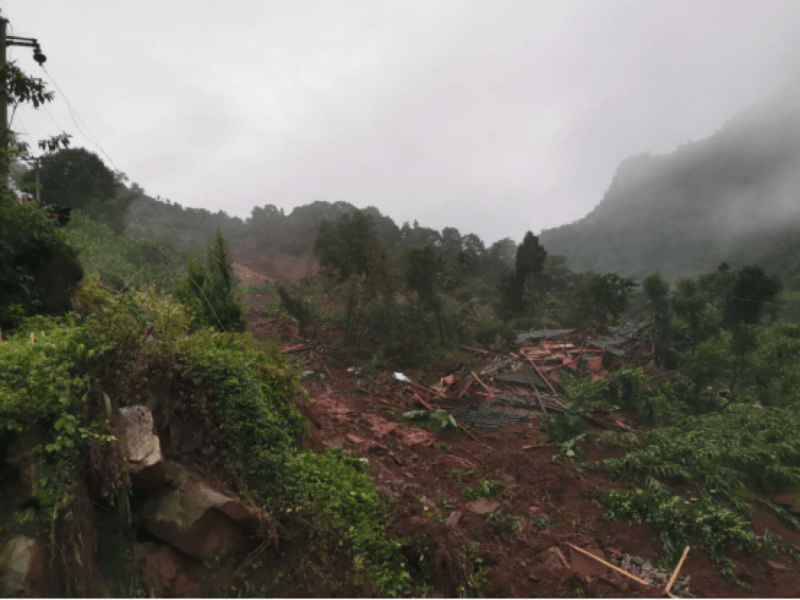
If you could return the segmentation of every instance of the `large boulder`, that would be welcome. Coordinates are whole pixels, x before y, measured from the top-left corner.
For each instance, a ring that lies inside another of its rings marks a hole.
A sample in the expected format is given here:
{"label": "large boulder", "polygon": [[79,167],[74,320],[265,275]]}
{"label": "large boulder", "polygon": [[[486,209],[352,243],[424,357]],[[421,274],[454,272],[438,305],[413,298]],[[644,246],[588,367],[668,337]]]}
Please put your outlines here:
{"label": "large boulder", "polygon": [[147,406],[133,406],[120,409],[119,418],[120,441],[124,456],[128,460],[131,483],[134,488],[160,487],[165,482],[165,476],[160,441],[155,432],[153,415]]}
{"label": "large boulder", "polygon": [[44,568],[45,560],[43,549],[37,540],[24,536],[16,536],[5,542],[0,548],[0,592],[3,597],[40,597],[45,595],[45,572]]}
{"label": "large boulder", "polygon": [[159,438],[155,433],[153,417],[150,409],[144,406],[123,407],[119,412],[121,430],[121,440],[124,453],[129,462],[132,471],[138,471],[144,468],[154,465],[163,459]]}
{"label": "large boulder", "polygon": [[225,556],[243,549],[250,536],[257,534],[259,525],[258,515],[236,499],[217,491],[209,484],[176,463],[166,462],[165,467],[169,487],[156,492],[145,501],[141,513],[147,530],[160,539],[187,554],[200,559],[204,559],[214,556]]}

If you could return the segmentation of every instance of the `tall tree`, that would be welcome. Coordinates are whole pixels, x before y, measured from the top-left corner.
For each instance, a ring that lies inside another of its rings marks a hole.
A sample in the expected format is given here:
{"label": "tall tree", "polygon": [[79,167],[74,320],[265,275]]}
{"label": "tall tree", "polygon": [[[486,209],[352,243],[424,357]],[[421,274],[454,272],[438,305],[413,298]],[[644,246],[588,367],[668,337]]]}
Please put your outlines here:
{"label": "tall tree", "polygon": [[521,278],[523,282],[527,282],[532,278],[542,272],[545,262],[547,256],[547,252],[539,242],[538,237],[534,235],[531,231],[528,231],[525,236],[522,242],[517,249],[515,260],[515,272],[517,277]]}
{"label": "tall tree", "polygon": [[187,264],[187,272],[177,288],[176,296],[191,308],[193,315],[193,327],[210,327],[227,331],[243,331],[246,325],[243,316],[243,308],[236,295],[234,288],[232,265],[232,259],[227,241],[219,227],[213,242],[208,245],[205,265],[197,258]]}
{"label": "tall tree", "polygon": [[[38,173],[42,203],[84,210],[92,219],[104,222],[115,232],[120,233],[124,228],[124,214],[133,198],[133,194],[126,194],[125,176],[111,171],[97,155],[83,148],[69,148],[46,154],[41,158]],[[25,185],[35,187],[37,174],[34,168],[23,174],[22,180]]]}
{"label": "tall tree", "polygon": [[782,289],[781,280],[776,276],[768,276],[762,267],[750,265],[743,267],[736,272],[725,303],[725,313],[726,321],[730,324],[743,323],[749,325],[758,325],[767,303],[773,302]]}
{"label": "tall tree", "polygon": [[384,258],[384,253],[375,234],[372,217],[365,215],[359,211],[349,214],[344,214],[337,222],[323,221],[319,228],[313,249],[320,261],[320,267],[341,282],[356,274],[367,277],[379,270]]}
{"label": "tall tree", "polygon": [[444,330],[442,316],[442,303],[437,291],[438,278],[445,269],[445,263],[441,256],[437,255],[436,251],[430,243],[423,247],[411,249],[408,253],[407,264],[407,280],[410,289],[418,291],[420,302],[424,308],[433,312],[435,316],[439,335],[440,343],[444,344]]}
{"label": "tall tree", "polygon": [[698,285],[693,279],[687,278],[682,278],[677,281],[672,299],[672,306],[677,316],[685,320],[688,325],[691,338],[691,343],[692,347],[696,346],[700,338],[700,316],[703,310],[706,306],[706,301],[701,293]]}
{"label": "tall tree", "polygon": [[[41,208],[30,203],[21,204],[9,186],[7,176],[0,178],[0,328],[12,328],[18,325],[21,317],[34,314],[60,314],[71,309],[71,297],[83,275],[75,249],[68,244],[65,234]],[[37,108],[53,99],[53,92],[49,92],[41,81],[28,76],[11,62],[0,65],[0,100],[15,106],[30,104]],[[12,132],[3,122],[0,133],[3,137],[0,144],[0,173],[6,174],[13,160],[26,157],[28,149],[27,144],[17,142]],[[39,142],[40,148],[55,150],[60,146],[68,146],[68,136],[62,134],[53,138]]]}
{"label": "tall tree", "polygon": [[620,317],[627,307],[629,294],[635,285],[633,279],[623,278],[615,273],[600,275],[593,273],[589,273],[585,280],[578,284],[574,293],[576,316],[578,322],[584,325],[590,322],[599,325],[613,324]]}

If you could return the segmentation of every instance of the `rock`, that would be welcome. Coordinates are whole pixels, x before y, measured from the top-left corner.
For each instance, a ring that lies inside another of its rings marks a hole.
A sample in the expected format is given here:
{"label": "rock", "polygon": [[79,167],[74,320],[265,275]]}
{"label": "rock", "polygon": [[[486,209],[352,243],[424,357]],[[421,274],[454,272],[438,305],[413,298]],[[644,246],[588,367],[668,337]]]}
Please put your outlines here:
{"label": "rock", "polygon": [[346,434],[346,439],[355,445],[359,445],[366,441],[362,438],[351,433]]}
{"label": "rock", "polygon": [[161,462],[163,458],[159,438],[154,432],[154,423],[151,410],[144,406],[133,406],[120,409],[119,413],[122,432],[120,437],[123,451],[130,464],[131,472],[134,473]]}
{"label": "rock", "polygon": [[769,566],[776,570],[785,571],[791,571],[794,570],[790,567],[789,567],[782,563],[776,561],[770,560],[768,560],[767,563]]}
{"label": "rock", "polygon": [[43,549],[37,540],[24,536],[16,536],[7,541],[0,549],[0,591],[4,597],[20,596],[27,597],[40,597],[45,595],[44,585],[45,579],[45,574],[44,570],[45,560]]}
{"label": "rock", "polygon": [[185,553],[200,559],[205,559],[214,555],[218,556],[227,555],[243,548],[247,541],[248,535],[257,533],[259,521],[258,516],[240,502],[213,489],[210,485],[175,463],[166,463],[167,479],[174,487],[166,489],[151,496],[144,504],[142,511],[146,529],[159,538]]}
{"label": "rock", "polygon": [[486,498],[480,498],[468,504],[467,503],[467,508],[472,512],[479,515],[487,515],[500,507],[500,503],[498,501]]}
{"label": "rock", "polygon": [[453,527],[457,526],[462,516],[462,513],[458,511],[453,511],[448,517],[446,523],[448,527]]}

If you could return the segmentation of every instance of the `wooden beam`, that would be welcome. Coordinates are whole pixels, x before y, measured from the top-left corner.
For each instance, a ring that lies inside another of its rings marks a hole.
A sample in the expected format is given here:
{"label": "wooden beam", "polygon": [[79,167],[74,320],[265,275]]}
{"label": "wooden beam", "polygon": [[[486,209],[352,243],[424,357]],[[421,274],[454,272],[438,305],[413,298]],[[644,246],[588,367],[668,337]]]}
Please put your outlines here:
{"label": "wooden beam", "polygon": [[642,585],[650,587],[649,583],[606,561],[568,542],[567,545],[579,552],[592,559],[633,580]]}

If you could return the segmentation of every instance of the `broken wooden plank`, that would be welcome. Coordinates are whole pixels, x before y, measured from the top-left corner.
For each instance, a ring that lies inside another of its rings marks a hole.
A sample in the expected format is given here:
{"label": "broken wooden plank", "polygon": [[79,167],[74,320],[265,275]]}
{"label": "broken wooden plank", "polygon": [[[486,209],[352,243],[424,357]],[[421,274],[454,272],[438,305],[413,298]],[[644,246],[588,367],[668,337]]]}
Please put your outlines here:
{"label": "broken wooden plank", "polygon": [[579,552],[592,559],[631,579],[642,585],[650,587],[649,583],[608,562],[568,542],[567,545]]}
{"label": "broken wooden plank", "polygon": [[281,349],[282,354],[283,353],[289,353],[305,349],[310,347],[309,344],[303,343],[294,346],[286,347]]}
{"label": "broken wooden plank", "polygon": [[474,380],[470,377],[472,376],[467,376],[466,379],[465,384],[457,395],[457,399],[461,399],[469,388]]}
{"label": "broken wooden plank", "polygon": [[685,560],[690,550],[690,546],[687,546],[684,551],[682,556],[677,565],[664,591],[667,594],[673,597],[670,591]]}
{"label": "broken wooden plank", "polygon": [[480,378],[476,375],[472,369],[470,369],[470,373],[481,386],[490,394],[491,394],[493,398],[496,394],[484,384]]}
{"label": "broken wooden plank", "polygon": [[431,394],[439,398],[445,398],[444,394],[441,393],[434,389],[427,386],[422,385],[410,380],[406,380],[408,381],[403,381],[404,384],[409,385],[417,389]]}
{"label": "broken wooden plank", "polygon": [[521,355],[525,359],[532,365],[537,374],[540,378],[548,387],[554,396],[559,396],[555,389],[544,375],[539,369],[535,362],[531,359],[525,355]]}
{"label": "broken wooden plank", "polygon": [[545,444],[531,445],[527,445],[522,447],[522,450],[526,450],[542,448],[550,446],[554,446],[553,445],[552,443],[543,443]]}
{"label": "broken wooden plank", "polygon": [[547,411],[539,391],[534,385],[534,388],[535,394],[539,404],[541,410],[543,414],[547,415]]}
{"label": "broken wooden plank", "polygon": [[558,557],[565,568],[569,569],[571,568],[569,564],[560,549],[556,547],[555,550]]}
{"label": "broken wooden plank", "polygon": [[491,354],[491,352],[484,350],[472,347],[461,345],[463,346],[460,346],[462,349],[487,355]]}

